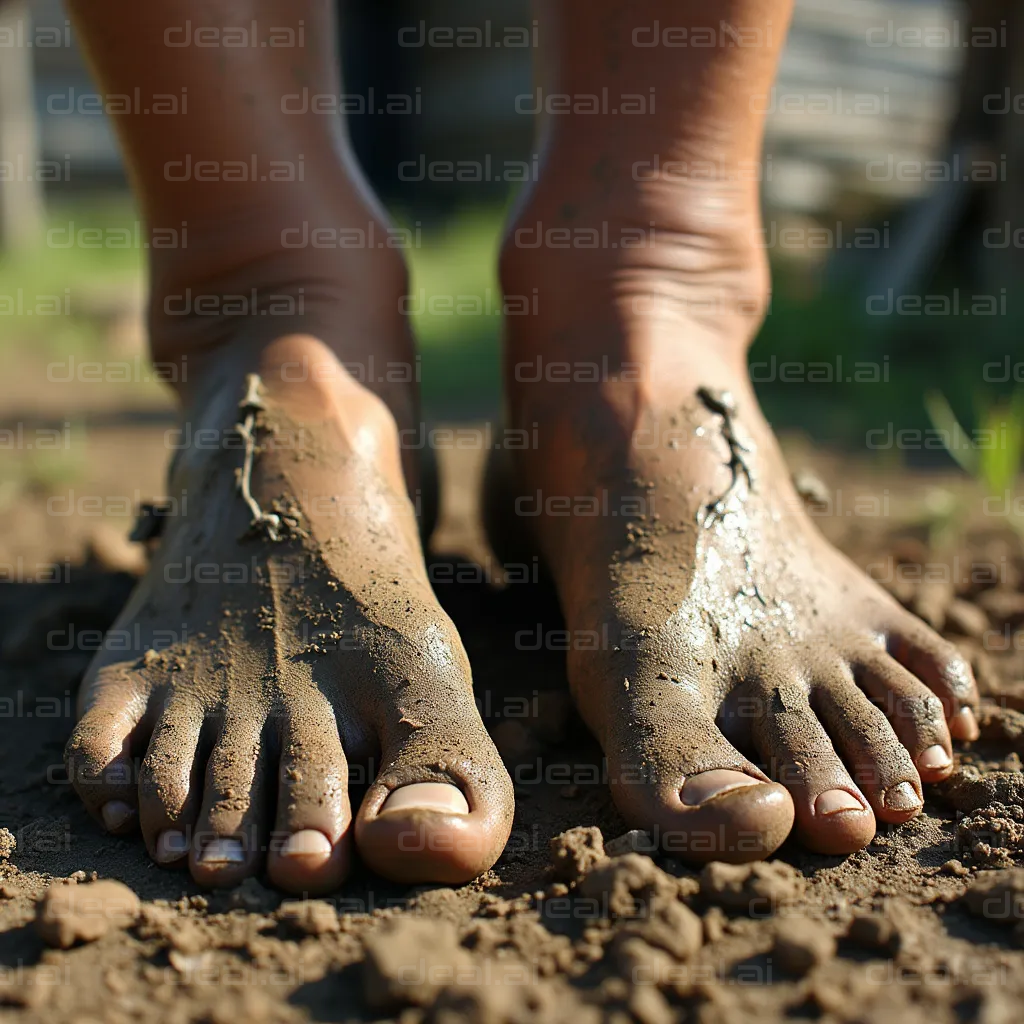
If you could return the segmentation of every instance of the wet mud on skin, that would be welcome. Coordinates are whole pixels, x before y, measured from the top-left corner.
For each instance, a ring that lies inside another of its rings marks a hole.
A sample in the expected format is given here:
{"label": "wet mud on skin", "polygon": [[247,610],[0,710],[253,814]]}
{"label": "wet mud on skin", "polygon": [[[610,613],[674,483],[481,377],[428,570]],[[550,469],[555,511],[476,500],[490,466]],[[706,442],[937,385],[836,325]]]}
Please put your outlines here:
{"label": "wet mud on skin", "polygon": [[[64,640],[70,622],[79,630],[109,628],[135,583],[101,558],[60,583],[0,582],[0,729],[0,845],[0,1003],[9,1019],[41,1021],[519,1021],[724,1024],[745,1019],[1009,1024],[1019,1019],[1024,987],[1024,646],[1013,642],[1024,625],[1024,552],[1018,539],[989,530],[972,536],[957,553],[958,581],[943,583],[914,570],[939,561],[915,530],[878,533],[879,520],[864,519],[837,538],[856,563],[909,568],[883,574],[886,589],[956,644],[973,664],[982,694],[979,741],[956,745],[957,765],[949,781],[927,788],[924,814],[902,825],[881,825],[872,844],[848,857],[810,854],[790,839],[766,863],[689,867],[630,831],[610,800],[599,749],[575,714],[566,689],[563,653],[541,639],[562,627],[553,596],[528,561],[515,574],[526,581],[496,589],[471,500],[480,466],[453,454],[441,463],[446,505],[430,570],[439,599],[459,629],[473,666],[478,706],[516,784],[516,816],[509,844],[493,869],[468,886],[409,886],[382,881],[358,864],[344,886],[316,900],[285,897],[262,876],[223,891],[203,891],[184,872],[153,865],[139,838],[104,835],[62,776],[63,748],[73,723],[73,695],[92,653]],[[97,889],[94,900],[69,898],[69,884],[88,896],[93,877],[123,881],[139,897],[139,905],[118,890]],[[34,514],[27,496],[17,514]]]}
{"label": "wet mud on skin", "polygon": [[[511,821],[511,785],[474,709],[470,671],[453,628],[435,601],[419,557],[418,522],[412,505],[362,449],[375,441],[371,425],[357,432],[355,445],[346,426],[316,408],[297,423],[274,391],[251,373],[242,388],[220,389],[200,419],[239,442],[212,453],[188,449],[172,469],[171,492],[181,496],[181,514],[168,518],[151,566],[114,626],[133,640],[104,650],[86,673],[79,702],[81,714],[64,758],[84,802],[112,833],[128,836],[140,828],[152,857],[165,865],[187,861],[197,882],[216,887],[238,884],[265,860],[270,879],[289,892],[329,892],[345,875],[354,843],[381,874],[407,881],[466,881],[494,862]],[[463,813],[392,808],[391,793],[411,783],[425,783],[460,797]],[[395,845],[406,832],[425,844],[418,856],[402,856]],[[111,822],[111,805],[126,812]],[[142,758],[137,772],[125,758]],[[352,806],[349,779],[359,800]]]}
{"label": "wet mud on skin", "polygon": [[703,524],[707,528],[723,517],[733,492],[742,479],[751,491],[755,486],[755,479],[747,457],[756,451],[751,441],[741,441],[737,432],[736,416],[738,411],[735,399],[731,392],[701,386],[697,391],[697,397],[709,411],[721,417],[721,435],[728,446],[729,454],[728,465],[732,478],[726,491],[712,503],[707,506]]}

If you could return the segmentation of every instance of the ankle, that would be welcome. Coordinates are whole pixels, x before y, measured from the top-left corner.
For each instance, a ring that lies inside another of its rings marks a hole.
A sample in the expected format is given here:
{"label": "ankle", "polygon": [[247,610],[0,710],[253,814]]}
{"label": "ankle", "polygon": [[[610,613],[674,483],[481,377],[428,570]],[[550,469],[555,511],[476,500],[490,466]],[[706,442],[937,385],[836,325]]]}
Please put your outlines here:
{"label": "ankle", "polygon": [[559,194],[572,195],[573,189],[553,190],[543,186],[525,201],[507,229],[500,257],[500,278],[506,295],[532,295],[531,316],[506,319],[507,360],[535,359],[651,364],[688,357],[679,350],[691,348],[693,357],[722,363],[722,376],[744,374],[747,349],[760,328],[769,305],[770,279],[763,246],[758,244],[759,212],[734,193],[719,189],[720,203],[707,189],[681,188],[661,193],[637,189],[626,199],[578,208],[558,201]]}
{"label": "ankle", "polygon": [[[176,249],[152,251],[149,321],[153,362],[172,368],[168,379],[186,404],[214,363],[247,364],[254,372],[265,358],[264,351],[282,337],[303,336],[321,341],[347,378],[382,397],[400,423],[409,419],[415,405],[416,361],[410,326],[401,301],[407,290],[407,271],[401,251],[380,241],[390,239],[392,228],[368,207],[331,217],[320,207],[312,211],[256,210],[244,225],[190,224],[185,243]],[[307,352],[298,365],[285,368],[284,383],[310,383],[325,367]]]}

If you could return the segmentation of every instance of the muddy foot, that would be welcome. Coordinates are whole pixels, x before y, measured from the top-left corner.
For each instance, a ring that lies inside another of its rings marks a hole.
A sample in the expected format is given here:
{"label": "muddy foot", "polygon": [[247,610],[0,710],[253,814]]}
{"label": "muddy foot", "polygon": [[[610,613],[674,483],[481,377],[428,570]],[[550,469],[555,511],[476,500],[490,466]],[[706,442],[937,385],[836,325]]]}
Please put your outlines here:
{"label": "muddy foot", "polygon": [[794,830],[806,847],[822,853],[850,853],[871,841],[878,821],[898,824],[922,809],[922,782],[939,781],[952,770],[951,736],[971,740],[978,733],[970,707],[977,699],[970,669],[956,650],[898,604],[827,543],[806,516],[750,389],[738,381],[732,394],[691,381],[679,384],[679,401],[638,407],[628,425],[606,406],[574,407],[566,394],[558,403],[532,404],[526,415],[548,425],[547,460],[519,463],[519,512],[527,514],[554,574],[571,636],[568,672],[579,710],[605,748],[615,803],[633,826],[657,831],[665,848],[696,860],[747,860],[768,855]]}
{"label": "muddy foot", "polygon": [[[760,289],[758,263],[712,240],[680,231],[670,244],[629,257],[621,249],[571,260],[560,273],[537,276],[537,258],[506,250],[506,290],[539,287],[539,315],[509,324],[506,374],[511,424],[539,430],[537,449],[516,453],[506,493],[490,495],[496,547],[514,534],[532,537],[553,575],[570,632],[568,675],[579,710],[604,748],[614,802],[633,826],[656,831],[665,849],[693,860],[751,860],[771,853],[792,831],[811,850],[835,854],[854,851],[872,840],[877,822],[900,823],[922,811],[922,783],[942,780],[952,769],[951,738],[974,739],[976,691],[970,668],[956,650],[903,608],[827,543],[805,512],[747,378],[745,349],[765,303],[736,301]],[[684,270],[657,268],[667,252]],[[561,214],[549,212],[543,222],[559,224]]]}
{"label": "muddy foot", "polygon": [[349,786],[366,789],[354,823],[355,844],[371,868],[398,881],[461,882],[492,865],[510,833],[512,786],[474,706],[469,665],[457,633],[431,592],[421,552],[416,511],[405,490],[395,422],[384,403],[352,380],[328,348],[311,337],[291,336],[265,347],[256,365],[229,353],[210,370],[188,416],[192,444],[178,452],[169,492],[178,504],[166,518],[159,551],[88,673],[79,696],[81,719],[65,751],[74,786],[93,814],[111,831],[123,835],[141,827],[150,855],[163,866],[187,862],[197,883],[213,886],[233,885],[265,864],[272,883],[296,892],[330,890],[344,878],[351,855],[353,823]]}

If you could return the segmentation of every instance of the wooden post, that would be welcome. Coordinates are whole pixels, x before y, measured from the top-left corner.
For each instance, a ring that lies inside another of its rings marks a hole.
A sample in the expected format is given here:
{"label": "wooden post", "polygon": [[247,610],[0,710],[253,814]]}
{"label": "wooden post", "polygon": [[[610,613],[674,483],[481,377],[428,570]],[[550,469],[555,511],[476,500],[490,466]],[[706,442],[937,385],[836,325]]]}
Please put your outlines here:
{"label": "wooden post", "polygon": [[28,0],[0,0],[0,38],[15,45],[0,47],[0,251],[30,246],[41,241],[45,225],[43,188],[39,179],[40,155],[38,131],[34,102],[32,48],[28,45],[32,37]]}

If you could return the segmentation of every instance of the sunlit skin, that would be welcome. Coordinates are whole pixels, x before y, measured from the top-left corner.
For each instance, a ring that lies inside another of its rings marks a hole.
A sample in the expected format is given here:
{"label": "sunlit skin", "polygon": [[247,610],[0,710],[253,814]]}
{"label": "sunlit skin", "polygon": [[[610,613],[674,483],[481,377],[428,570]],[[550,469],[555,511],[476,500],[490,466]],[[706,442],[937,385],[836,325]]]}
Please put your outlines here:
{"label": "sunlit skin", "polygon": [[[178,392],[190,431],[213,430],[223,445],[186,447],[171,466],[169,495],[188,493],[188,513],[167,518],[157,554],[116,626],[143,639],[139,650],[102,652],[85,678],[67,758],[77,790],[100,824],[119,835],[139,832],[158,864],[187,866],[202,885],[231,885],[265,866],[272,882],[294,892],[327,891],[341,883],[356,851],[379,873],[407,882],[463,882],[489,868],[512,829],[513,787],[474,705],[470,667],[456,629],[434,599],[423,562],[422,469],[398,438],[419,423],[414,373],[366,380],[368,361],[411,368],[415,353],[402,303],[407,277],[399,249],[284,247],[304,225],[387,234],[388,220],[360,176],[338,117],[289,110],[281,98],[299,89],[339,96],[331,5],[321,0],[86,5],[70,4],[98,80],[106,93],[188,97],[188,109],[171,116],[133,111],[113,118],[150,231],[187,225],[188,247],[151,249],[151,341],[154,360],[189,363]],[[744,28],[748,44],[686,49],[634,44],[654,24],[695,28],[708,22],[705,6],[686,0],[629,4],[567,0],[539,4],[537,66],[540,94],[632,96],[630,109],[540,116],[540,178],[518,198],[501,256],[505,292],[536,297],[529,314],[506,322],[507,421],[538,443],[492,469],[488,503],[494,544],[538,550],[553,573],[569,630],[615,637],[610,649],[571,652],[567,673],[580,712],[605,749],[612,795],[624,817],[690,859],[752,860],[772,852],[792,830],[811,849],[842,854],[870,842],[878,821],[901,822],[921,811],[922,785],[951,771],[951,739],[976,736],[974,681],[960,656],[826,544],[803,512],[746,375],[746,353],[769,299],[756,183],[764,106],[790,10],[781,0],[725,0],[714,16]],[[167,47],[166,31],[189,20],[194,29],[260,23],[303,31],[303,47]],[[182,160],[218,166],[255,157],[259,167],[302,165],[302,180],[202,180],[181,174]],[[612,367],[599,382],[542,369],[552,363]],[[540,516],[516,516],[516,496],[540,494]],[[562,247],[563,232],[604,242]],[[682,171],[651,177],[652,158]],[[348,784],[370,783],[356,808]],[[546,244],[520,244],[539,224]],[[256,295],[241,313],[227,297]],[[189,557],[206,575],[181,572]],[[253,567],[230,579],[226,566]]]}
{"label": "sunlit skin", "polygon": [[[502,284],[513,294],[538,289],[538,316],[506,320],[506,400],[513,426],[537,423],[541,441],[495,472],[490,515],[495,544],[542,552],[554,576],[571,636],[612,636],[612,650],[570,646],[568,676],[580,712],[604,747],[618,808],[634,827],[657,830],[667,847],[692,859],[748,860],[766,855],[793,830],[804,846],[824,853],[848,853],[870,842],[878,822],[903,822],[922,810],[922,782],[937,782],[952,771],[951,740],[976,738],[974,679],[963,657],[830,547],[804,512],[747,376],[747,349],[766,313],[770,290],[758,197],[764,108],[791,8],[779,0],[733,0],[714,9],[744,45],[684,49],[650,46],[652,26],[696,28],[711,23],[700,3],[586,4],[579,2],[540,4],[541,86],[552,96],[657,95],[644,114],[547,115],[541,119],[542,172],[520,200],[502,251]],[[608,238],[607,246],[537,251],[518,244],[522,225],[535,235],[538,223],[555,238]],[[517,494],[541,496],[541,515],[525,518],[508,514]],[[546,500],[544,496],[573,496],[573,514]]]}

